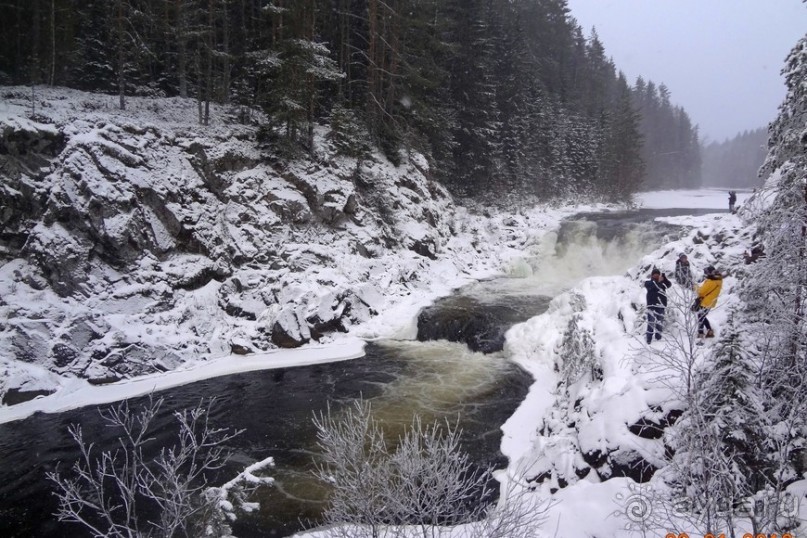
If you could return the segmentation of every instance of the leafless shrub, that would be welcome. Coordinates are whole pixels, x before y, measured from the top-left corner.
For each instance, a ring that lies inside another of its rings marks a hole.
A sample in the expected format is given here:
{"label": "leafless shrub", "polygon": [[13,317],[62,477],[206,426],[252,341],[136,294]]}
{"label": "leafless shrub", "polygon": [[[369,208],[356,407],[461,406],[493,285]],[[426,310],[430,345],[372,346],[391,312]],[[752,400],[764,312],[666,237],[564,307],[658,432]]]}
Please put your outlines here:
{"label": "leafless shrub", "polygon": [[694,289],[673,287],[667,291],[668,301],[663,341],[663,347],[646,347],[648,354],[640,364],[641,371],[652,375],[654,380],[671,389],[680,400],[688,403],[693,396],[694,379],[701,360],[697,340],[698,314],[690,309],[696,295]]}
{"label": "leafless shrub", "polygon": [[163,447],[153,457],[156,441],[151,434],[151,425],[163,403],[163,399],[151,400],[140,412],[134,412],[126,401],[100,414],[108,426],[119,431],[118,448],[97,453],[94,443],[86,441],[79,425],[71,425],[69,431],[80,449],[81,456],[68,473],[51,472],[46,476],[56,485],[59,502],[58,519],[64,522],[79,523],[95,537],[182,537],[219,536],[228,534],[218,496],[206,494],[211,473],[220,470],[230,456],[225,444],[242,432],[213,427],[209,422],[211,402],[205,408],[201,402],[197,408],[174,412],[174,417],[180,425],[175,444],[169,448]]}
{"label": "leafless shrub", "polygon": [[528,472],[529,465],[517,465],[515,470],[503,472],[499,479],[502,485],[498,502],[494,505],[488,506],[486,517],[481,521],[473,525],[471,531],[466,534],[471,538],[531,538],[541,535],[540,529],[546,521],[549,509],[558,502],[538,495],[533,491],[531,485],[524,479]]}
{"label": "leafless shrub", "polygon": [[359,400],[339,417],[335,417],[330,410],[314,418],[322,455],[317,471],[319,478],[331,484],[333,488],[324,517],[327,537],[372,537],[419,536],[430,538],[451,533],[455,536],[458,527],[464,537],[531,537],[540,524],[545,510],[537,509],[529,494],[516,495],[509,489],[499,503],[492,503],[492,492],[488,485],[492,478],[491,468],[476,470],[460,447],[460,430],[455,426],[437,422],[426,426],[416,417],[407,432],[393,445],[388,443],[379,424],[373,417],[369,403]]}

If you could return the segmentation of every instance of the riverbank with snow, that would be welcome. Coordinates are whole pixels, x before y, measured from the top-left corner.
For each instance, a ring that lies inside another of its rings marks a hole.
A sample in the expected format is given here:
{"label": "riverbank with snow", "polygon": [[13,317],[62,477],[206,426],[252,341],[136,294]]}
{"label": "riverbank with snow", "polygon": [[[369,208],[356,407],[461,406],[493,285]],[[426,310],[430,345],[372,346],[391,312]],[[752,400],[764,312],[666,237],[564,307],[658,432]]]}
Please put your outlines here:
{"label": "riverbank with snow", "polygon": [[[59,89],[42,91],[45,114],[32,121],[26,117],[27,93],[11,90],[0,118],[8,164],[0,195],[12,212],[0,254],[0,320],[0,422],[129,398],[216,376],[361,357],[365,339],[415,339],[417,313],[434,300],[472,282],[499,275],[530,277],[535,270],[525,261],[542,249],[544,238],[573,213],[615,210],[601,205],[471,210],[456,204],[442,187],[429,180],[425,160],[413,154],[396,166],[377,153],[361,161],[337,156],[325,130],[316,132],[317,156],[277,167],[252,143],[257,126],[225,122],[198,133],[187,100],[132,100],[128,112],[105,106],[104,97]],[[509,330],[506,353],[536,379],[526,400],[503,427],[502,451],[510,460],[502,491],[527,492],[537,503],[549,505],[549,521],[558,521],[547,535],[582,536],[603,529],[599,519],[574,517],[574,512],[591,503],[591,513],[604,513],[614,504],[612,537],[636,522],[624,520],[633,482],[660,483],[666,448],[659,433],[682,409],[666,377],[659,381],[658,360],[681,336],[671,307],[665,339],[648,347],[642,341],[644,314],[643,280],[654,265],[671,274],[678,252],[687,252],[697,273],[709,264],[727,273],[719,306],[711,317],[719,332],[736,300],[735,288],[742,277],[743,251],[751,249],[751,237],[738,216],[726,214],[727,194],[723,190],[646,192],[635,197],[638,208],[715,209],[715,214],[660,219],[687,231],[681,237],[648,254],[625,273],[586,278],[555,298],[547,312]],[[557,267],[558,282],[570,283],[569,267]],[[597,263],[581,251],[580,264]],[[740,208],[749,193],[739,193]]]}
{"label": "riverbank with snow", "polygon": [[[738,298],[736,291],[743,274],[743,251],[750,249],[752,236],[738,215],[727,214],[724,190],[646,193],[636,198],[640,209],[712,209],[716,212],[693,216],[659,217],[657,223],[674,225],[678,231],[660,247],[649,252],[622,251],[622,264],[610,262],[611,246],[605,247],[609,260],[598,258],[594,251],[582,248],[553,267],[525,271],[530,287],[552,286],[553,274],[570,272],[567,263],[593,263],[603,276],[584,278],[554,298],[547,312],[513,327],[508,333],[505,353],[535,379],[524,402],[503,426],[502,452],[509,458],[509,467],[496,475],[502,484],[500,505],[507,511],[524,502],[532,516],[527,517],[535,536],[584,536],[633,537],[675,530],[695,530],[692,512],[664,520],[666,506],[653,504],[665,486],[662,475],[667,456],[661,430],[673,422],[683,405],[669,385],[680,381],[667,376],[680,373],[659,369],[659,354],[675,352],[676,341],[686,337],[679,310],[687,311],[691,297],[679,285],[672,290],[665,338],[648,346],[644,343],[644,281],[656,265],[671,275],[679,252],[688,253],[697,279],[706,265],[714,265],[727,274],[719,306],[710,317],[719,334]],[[478,536],[481,530],[473,526],[439,530],[439,536]],[[515,259],[535,263],[535,250]],[[706,360],[710,347],[698,351],[701,360]],[[625,260],[639,258],[637,263],[627,268]],[[305,536],[324,536],[315,531]]]}
{"label": "riverbank with snow", "polygon": [[[418,312],[438,298],[449,294],[455,289],[484,278],[505,275],[516,268],[524,249],[539,242],[544,234],[556,229],[562,219],[576,212],[580,207],[553,209],[537,207],[519,213],[489,217],[474,215],[459,207],[456,225],[462,232],[449,240],[436,260],[420,260],[417,273],[400,292],[390,283],[390,273],[379,273],[378,277],[386,279],[384,289],[398,292],[376,295],[377,314],[350,328],[349,334],[328,336],[323,343],[312,342],[297,349],[279,349],[243,355],[230,353],[188,361],[169,371],[142,375],[96,386],[81,377],[57,375],[40,366],[6,363],[7,382],[31,391],[46,389],[51,393],[41,395],[29,401],[9,406],[0,406],[0,423],[21,419],[37,412],[56,412],[129,398],[208,378],[262,369],[282,368],[357,358],[363,355],[363,341],[378,339],[415,339]],[[395,263],[395,254],[389,254],[384,261],[391,265]],[[585,206],[584,211],[602,209],[595,206]],[[397,272],[405,269],[401,266],[396,266]]]}
{"label": "riverbank with snow", "polygon": [[[688,254],[697,281],[701,281],[704,267],[712,265],[725,275],[718,305],[709,316],[719,338],[732,311],[740,306],[737,290],[746,273],[743,253],[752,249],[753,232],[738,216],[725,213],[724,191],[645,193],[636,200],[642,208],[716,208],[722,212],[700,216],[665,217],[656,220],[683,227],[682,237],[650,252],[624,275],[590,278],[554,299],[547,312],[513,328],[507,333],[507,348],[512,358],[536,379],[525,401],[503,427],[502,451],[511,460],[507,472],[500,475],[503,491],[529,492],[546,505],[546,521],[538,536],[606,536],[615,538],[662,534],[674,531],[697,532],[702,526],[693,510],[671,515],[668,504],[656,502],[668,488],[664,471],[670,453],[663,434],[684,409],[680,390],[683,385],[684,346],[693,340],[691,320],[687,320],[693,292],[673,282],[663,338],[648,345],[644,342],[645,320],[645,292],[643,284],[654,266],[672,276],[679,252]],[[710,359],[714,341],[695,349],[695,369]]]}
{"label": "riverbank with snow", "polygon": [[[583,451],[595,445],[611,455],[636,442],[629,429],[649,408],[670,396],[635,371],[626,357],[640,357],[644,349],[635,335],[642,336],[642,279],[650,265],[671,266],[678,250],[688,251],[696,267],[708,263],[729,263],[740,258],[744,244],[725,235],[727,228],[739,229],[739,218],[721,213],[722,193],[716,192],[711,198],[716,214],[697,217],[671,217],[662,220],[690,230],[685,237],[644,256],[640,264],[623,275],[588,278],[555,299],[548,312],[512,329],[508,335],[508,354],[536,379],[526,400],[503,428],[502,451],[511,461],[508,471],[499,475],[505,490],[517,495],[527,491],[536,506],[548,506],[548,523],[541,530],[545,535],[582,536],[604,528],[600,516],[608,516],[615,537],[623,535],[628,500],[637,486],[630,478],[600,478],[601,468],[576,481],[557,473],[580,471]],[[609,210],[604,207],[588,206],[558,209],[534,208],[505,215],[486,216],[457,209],[458,236],[449,239],[437,258],[428,262],[428,274],[411,283],[408,293],[383,298],[386,308],[368,320],[353,327],[349,336],[335,338],[324,344],[309,344],[297,350],[281,350],[244,356],[228,355],[187,364],[173,371],[97,386],[76,378],[63,384],[55,393],[19,405],[0,408],[0,422],[16,420],[37,412],[54,412],[146,394],[193,381],[231,373],[350,359],[362,355],[363,342],[356,337],[414,339],[416,314],[425,305],[456,288],[480,278],[504,274],[521,275],[525,252],[539,245],[547,232],[556,231],[563,217],[579,212]],[[557,392],[564,335],[574,317],[577,329],[589,332],[603,374],[602,387],[581,383],[568,393]],[[568,423],[571,418],[581,424],[579,431],[549,431],[546,424]],[[645,445],[641,457],[662,466],[658,451]],[[673,207],[686,207],[689,194],[679,193],[675,198],[666,195]],[[720,253],[713,253],[712,237],[723,235],[722,246],[731,246]],[[583,406],[570,414],[570,402],[582,398]],[[579,509],[591,515],[587,518],[573,517]],[[484,250],[472,245],[487,240]],[[723,292],[731,296],[732,284]],[[540,482],[535,478],[549,471]],[[478,254],[467,257],[470,248]],[[715,324],[722,321],[716,311]]]}
{"label": "riverbank with snow", "polygon": [[192,368],[200,361],[232,361],[237,372],[241,357],[273,350],[341,341],[343,333],[367,339],[411,334],[412,320],[419,309],[463,284],[509,270],[509,260],[575,208],[523,208],[500,214],[458,206],[442,186],[430,180],[426,161],[419,155],[403,155],[397,167],[377,152],[359,160],[339,155],[326,129],[315,132],[316,153],[296,160],[282,160],[255,141],[262,120],[239,124],[224,106],[214,110],[217,121],[204,129],[195,124],[193,100],[132,98],[126,111],[116,110],[107,96],[57,88],[44,88],[37,93],[40,113],[30,120],[28,88],[5,88],[0,120],[4,169],[0,190],[6,226],[0,244],[0,408],[56,393],[81,378],[94,385],[124,386],[129,380]]}

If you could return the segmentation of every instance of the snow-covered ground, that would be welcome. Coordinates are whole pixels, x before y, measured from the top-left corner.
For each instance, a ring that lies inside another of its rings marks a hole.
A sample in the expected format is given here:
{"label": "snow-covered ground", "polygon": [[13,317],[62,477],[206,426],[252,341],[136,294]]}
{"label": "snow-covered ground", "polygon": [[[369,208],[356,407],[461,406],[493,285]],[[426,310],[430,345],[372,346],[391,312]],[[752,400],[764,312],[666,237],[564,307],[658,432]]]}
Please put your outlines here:
{"label": "snow-covered ground", "polygon": [[[643,208],[650,209],[678,208],[697,209],[728,209],[728,193],[730,189],[723,189],[712,188],[696,190],[674,190],[654,191],[639,193],[635,198],[637,205]],[[751,195],[752,191],[735,189],[737,196],[736,208],[740,208]]]}
{"label": "snow-covered ground", "polygon": [[326,345],[313,344],[297,349],[272,351],[237,357],[226,357],[193,363],[169,372],[146,375],[120,382],[95,386],[81,379],[66,380],[56,393],[12,406],[0,407],[0,423],[22,419],[36,412],[56,413],[91,405],[99,405],[139,396],[206,379],[250,371],[301,366],[352,359],[363,356],[364,341],[353,337],[346,337]]}
{"label": "snow-covered ground", "polygon": [[[678,253],[687,253],[699,282],[704,268],[712,264],[725,276],[718,306],[709,317],[719,337],[730,311],[738,305],[737,286],[744,273],[743,251],[750,250],[751,234],[738,215],[726,214],[727,196],[723,190],[655,192],[640,194],[638,202],[644,208],[716,208],[722,213],[658,219],[688,229],[682,238],[646,254],[627,274],[587,279],[571,290],[555,298],[547,312],[513,328],[507,334],[507,347],[513,359],[532,374],[536,380],[523,404],[504,426],[502,450],[510,459],[509,469],[499,477],[504,484],[516,482],[549,503],[541,536],[586,537],[664,536],[667,532],[703,535],[703,527],[692,510],[669,516],[670,505],[656,502],[666,487],[661,469],[647,483],[639,484],[629,478],[607,478],[618,467],[623,471],[647,465],[663,469],[666,447],[660,435],[641,435],[639,424],[661,425],[682,407],[678,398],[684,381],[674,365],[680,344],[688,339],[681,326],[692,297],[689,290],[673,285],[664,338],[649,345],[644,342],[644,282],[653,266],[672,275]],[[577,365],[564,364],[564,346],[570,330],[589,345],[587,361]],[[698,361],[707,359],[711,344],[697,349]],[[747,197],[739,193],[740,206]],[[746,523],[738,520],[738,531]]]}

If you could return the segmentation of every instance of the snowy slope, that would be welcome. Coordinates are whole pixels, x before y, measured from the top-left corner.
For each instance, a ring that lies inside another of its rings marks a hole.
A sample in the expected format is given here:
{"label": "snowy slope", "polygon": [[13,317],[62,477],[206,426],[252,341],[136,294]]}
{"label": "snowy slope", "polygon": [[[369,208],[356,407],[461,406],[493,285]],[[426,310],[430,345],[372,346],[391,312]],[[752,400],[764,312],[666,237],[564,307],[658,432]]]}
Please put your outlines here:
{"label": "snowy slope", "polygon": [[236,122],[226,108],[215,108],[211,127],[197,125],[194,100],[131,98],[126,111],[115,109],[113,97],[63,89],[36,88],[36,109],[32,112],[30,88],[3,88],[0,115],[2,232],[0,236],[0,398],[6,404],[54,391],[77,376],[97,385],[186,367],[195,361],[327,341],[344,330],[368,338],[410,331],[414,313],[432,299],[471,279],[506,270],[507,260],[565,213],[538,209],[490,217],[455,206],[444,188],[428,179],[428,164],[420,155],[402,155],[397,167],[378,154],[358,162],[335,154],[325,130],[316,131],[316,154],[290,162],[277,159],[271,147],[255,142],[260,120],[247,125]]}
{"label": "snowy slope", "polygon": [[[697,278],[709,264],[726,275],[718,304],[709,317],[718,334],[732,309],[738,307],[737,287],[748,271],[742,254],[751,248],[754,232],[738,215],[718,214],[695,217],[660,218],[664,222],[684,227],[682,237],[646,255],[637,266],[621,276],[588,278],[574,289],[555,298],[547,312],[511,329],[506,337],[509,352],[536,380],[523,404],[504,426],[502,449],[511,462],[503,482],[517,484],[545,502],[552,500],[541,536],[662,536],[676,529],[696,533],[696,513],[669,514],[669,506],[655,502],[667,488],[663,471],[670,454],[670,428],[685,407],[680,398],[686,384],[681,344],[689,340],[684,323],[692,293],[674,283],[668,308],[664,339],[645,344],[645,293],[643,282],[655,266],[671,275],[679,252],[687,252]],[[686,207],[686,193],[667,194],[666,207]],[[709,359],[711,344],[696,349],[695,369]],[[665,207],[657,195],[647,195],[657,207]],[[697,207],[711,207],[713,202],[705,201]]]}

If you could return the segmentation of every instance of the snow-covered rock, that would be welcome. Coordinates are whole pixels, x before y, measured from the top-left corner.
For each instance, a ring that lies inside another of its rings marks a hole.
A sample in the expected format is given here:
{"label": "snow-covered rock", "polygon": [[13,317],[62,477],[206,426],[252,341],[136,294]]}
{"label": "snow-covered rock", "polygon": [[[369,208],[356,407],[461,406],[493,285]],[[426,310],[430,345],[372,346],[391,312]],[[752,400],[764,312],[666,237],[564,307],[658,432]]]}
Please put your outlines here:
{"label": "snow-covered rock", "polygon": [[[197,125],[194,100],[131,98],[126,111],[117,110],[112,97],[64,89],[36,88],[37,117],[30,119],[30,88],[3,88],[3,108],[0,112],[0,225],[0,362],[11,372],[0,383],[0,395],[16,389],[32,375],[20,365],[30,364],[59,376],[42,375],[46,390],[54,390],[61,380],[75,375],[100,383],[171,369],[191,361],[330,339],[330,334],[358,329],[361,336],[376,336],[403,312],[407,318],[428,299],[474,277],[503,270],[509,246],[520,249],[543,219],[539,213],[511,216],[520,232],[502,224],[504,217],[480,217],[456,206],[444,188],[428,179],[428,164],[421,155],[403,155],[397,167],[378,153],[359,161],[336,154],[323,127],[316,130],[316,153],[294,161],[282,160],[256,141],[257,124],[244,125],[228,119],[228,109],[216,107],[212,126]],[[372,320],[384,313],[383,324]]]}

